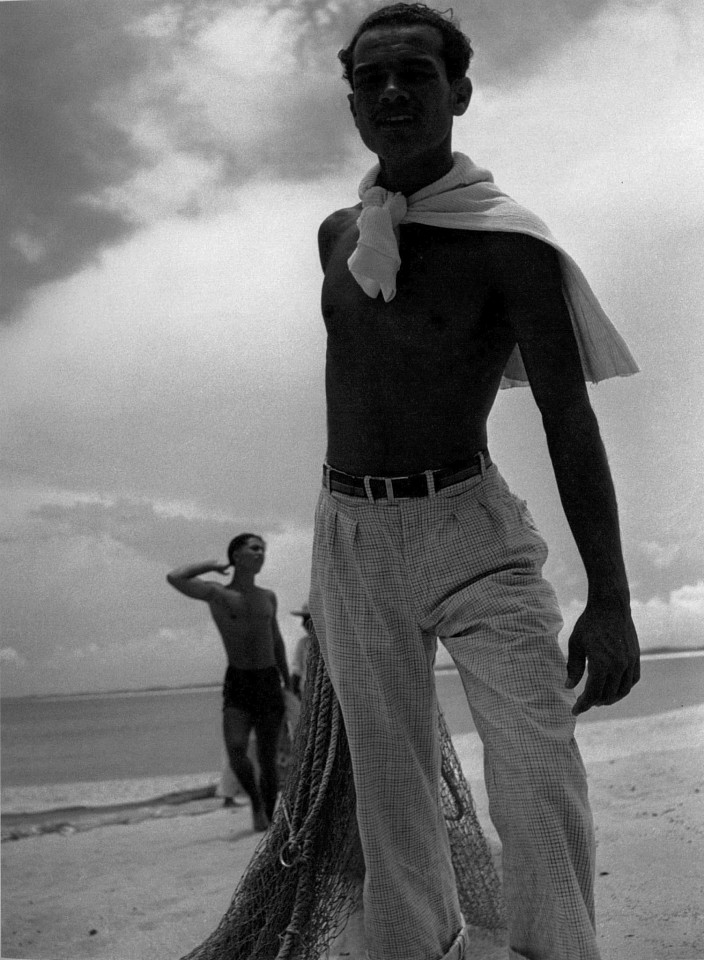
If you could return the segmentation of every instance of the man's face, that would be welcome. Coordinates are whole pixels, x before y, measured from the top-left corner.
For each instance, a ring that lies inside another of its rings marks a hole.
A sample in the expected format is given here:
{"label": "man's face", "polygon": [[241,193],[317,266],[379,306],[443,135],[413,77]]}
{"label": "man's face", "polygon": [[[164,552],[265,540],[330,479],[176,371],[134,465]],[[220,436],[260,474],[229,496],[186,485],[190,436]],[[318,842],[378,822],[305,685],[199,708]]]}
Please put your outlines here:
{"label": "man's face", "polygon": [[427,24],[372,28],[361,35],[355,46],[352,76],[354,90],[349,99],[356,126],[365,145],[382,159],[409,159],[435,149],[450,140],[453,118],[465,112],[471,96],[471,86],[468,77],[449,83],[442,54],[443,39],[439,30]]}
{"label": "man's face", "polygon": [[262,568],[264,561],[266,548],[264,542],[252,536],[249,540],[235,551],[234,556],[236,567],[246,569],[256,573]]}

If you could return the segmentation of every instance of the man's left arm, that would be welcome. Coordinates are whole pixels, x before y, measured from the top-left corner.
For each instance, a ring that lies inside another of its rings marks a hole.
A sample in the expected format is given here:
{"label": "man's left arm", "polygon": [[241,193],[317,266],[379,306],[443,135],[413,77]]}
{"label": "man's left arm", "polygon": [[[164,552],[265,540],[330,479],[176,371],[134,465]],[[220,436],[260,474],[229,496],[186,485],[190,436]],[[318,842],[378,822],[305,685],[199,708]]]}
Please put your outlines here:
{"label": "man's left arm", "polygon": [[279,627],[277,617],[277,602],[275,594],[271,594],[273,606],[272,631],[274,642],[274,652],[278,669],[282,677],[286,689],[290,689],[291,683],[284,642]]}
{"label": "man's left arm", "polygon": [[545,243],[521,236],[517,245],[517,257],[505,287],[507,313],[515,333],[534,396],[541,413],[560,498],[588,578],[588,600],[568,642],[568,688],[578,685],[588,664],[587,683],[573,710],[576,715],[595,706],[611,704],[626,696],[640,676],[638,641],[630,610],[630,595],[622,551],[616,498],[608,462],[595,415],[588,398],[576,341],[562,291],[561,273],[556,252]]}

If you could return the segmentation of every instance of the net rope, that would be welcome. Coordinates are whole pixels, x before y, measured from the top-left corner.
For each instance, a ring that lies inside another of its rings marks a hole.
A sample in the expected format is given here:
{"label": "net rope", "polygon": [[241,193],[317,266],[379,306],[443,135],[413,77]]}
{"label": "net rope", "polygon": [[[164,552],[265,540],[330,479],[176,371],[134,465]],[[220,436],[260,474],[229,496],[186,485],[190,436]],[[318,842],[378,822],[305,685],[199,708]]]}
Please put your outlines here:
{"label": "net rope", "polygon": [[[213,934],[181,960],[315,960],[324,954],[360,903],[365,866],[355,818],[355,796],[348,745],[340,708],[313,633],[309,647],[306,682],[300,716],[293,741],[286,782],[269,829],[257,847],[235,891],[229,907]],[[442,712],[437,713],[442,755],[441,800],[451,846],[452,861],[465,922],[487,930],[498,930],[504,923],[500,882]]]}

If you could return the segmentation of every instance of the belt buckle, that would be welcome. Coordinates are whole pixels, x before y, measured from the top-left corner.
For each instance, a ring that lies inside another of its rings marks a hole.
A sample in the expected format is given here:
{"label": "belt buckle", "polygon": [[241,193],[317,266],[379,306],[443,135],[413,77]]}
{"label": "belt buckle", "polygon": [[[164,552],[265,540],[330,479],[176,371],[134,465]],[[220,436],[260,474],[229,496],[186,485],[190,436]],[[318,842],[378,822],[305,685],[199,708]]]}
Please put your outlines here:
{"label": "belt buckle", "polygon": [[[423,473],[390,478],[386,478],[387,490],[387,497],[389,487],[391,487],[394,500],[401,500],[406,501],[412,499],[417,499],[431,496],[431,485],[427,473]],[[423,492],[414,492],[414,484],[424,481],[424,488]],[[396,486],[400,482],[405,484],[406,493],[397,493]]]}
{"label": "belt buckle", "polygon": [[405,476],[390,477],[386,476],[367,475],[363,478],[365,493],[368,499],[373,501],[380,500],[385,500],[392,503],[398,500],[406,500],[411,498],[405,496],[398,496],[394,485],[399,481],[409,479]]}

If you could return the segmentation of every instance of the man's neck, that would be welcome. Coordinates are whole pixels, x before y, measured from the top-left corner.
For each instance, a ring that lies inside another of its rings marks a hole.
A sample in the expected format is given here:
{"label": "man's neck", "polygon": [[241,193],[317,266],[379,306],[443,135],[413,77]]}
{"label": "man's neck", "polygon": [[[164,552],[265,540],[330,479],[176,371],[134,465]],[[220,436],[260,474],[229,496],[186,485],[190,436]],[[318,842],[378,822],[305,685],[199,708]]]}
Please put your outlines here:
{"label": "man's neck", "polygon": [[230,584],[230,588],[243,592],[248,592],[255,589],[255,583],[254,581],[255,575],[247,571],[236,571]]}
{"label": "man's neck", "polygon": [[381,171],[377,179],[377,185],[395,193],[399,192],[408,197],[445,176],[453,168],[454,160],[448,144],[435,154],[408,160],[404,159],[398,160],[378,157]]}

